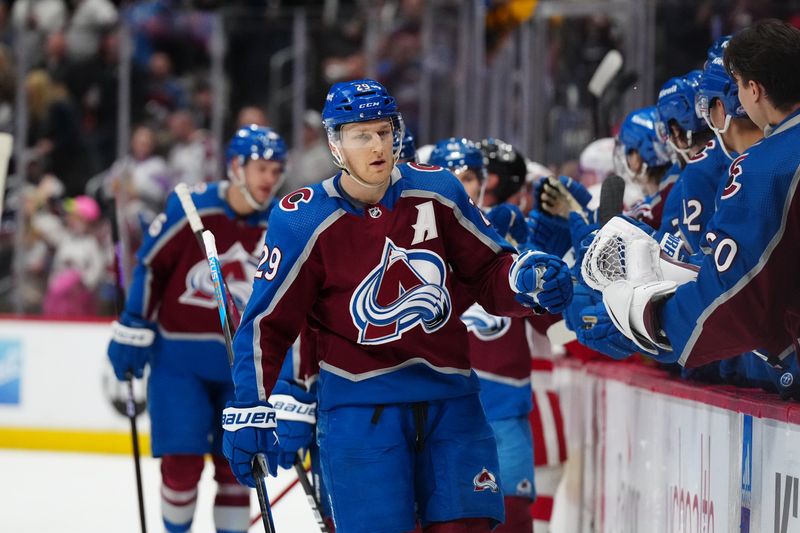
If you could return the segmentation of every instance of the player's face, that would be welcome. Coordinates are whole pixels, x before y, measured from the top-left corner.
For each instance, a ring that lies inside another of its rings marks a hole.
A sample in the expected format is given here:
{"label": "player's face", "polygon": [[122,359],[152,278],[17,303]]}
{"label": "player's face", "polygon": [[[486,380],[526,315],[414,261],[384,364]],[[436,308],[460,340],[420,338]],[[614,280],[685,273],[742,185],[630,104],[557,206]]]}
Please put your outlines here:
{"label": "player's face", "polygon": [[643,168],[643,161],[638,151],[636,150],[632,150],[626,153],[626,158],[627,164],[629,168],[633,174],[638,176],[641,172]]}
{"label": "player's face", "polygon": [[393,132],[391,122],[387,120],[375,120],[365,122],[353,123],[344,125],[341,130],[341,147],[345,162],[352,171],[362,180],[370,184],[379,184],[385,182],[388,178],[394,165],[393,144]]}
{"label": "player's face", "polygon": [[464,187],[468,195],[473,202],[477,203],[478,201],[480,190],[480,181],[474,170],[467,168],[455,171],[455,174]]}
{"label": "player's face", "polygon": [[265,203],[273,194],[281,176],[283,165],[279,162],[260,159],[248,161],[244,168],[245,183],[249,192],[258,203]]}
{"label": "player's face", "polygon": [[684,150],[689,148],[689,145],[686,133],[678,124],[673,121],[671,121],[669,125],[670,131],[670,137],[673,143],[680,149]]}

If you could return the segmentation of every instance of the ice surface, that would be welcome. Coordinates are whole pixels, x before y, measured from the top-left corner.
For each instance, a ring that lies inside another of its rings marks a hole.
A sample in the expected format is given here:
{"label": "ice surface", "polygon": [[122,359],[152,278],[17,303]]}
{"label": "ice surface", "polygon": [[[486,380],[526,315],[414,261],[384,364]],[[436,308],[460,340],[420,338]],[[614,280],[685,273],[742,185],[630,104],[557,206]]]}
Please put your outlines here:
{"label": "ice surface", "polygon": [[[0,450],[0,530],[4,533],[53,533],[60,532],[103,533],[136,533],[140,532],[134,467],[132,456]],[[300,484],[296,486],[272,508],[277,533],[315,533],[319,532]],[[148,533],[164,532],[160,517],[160,483],[159,460],[143,456],[142,465]],[[213,465],[208,461],[200,483],[193,533],[214,533],[212,513],[216,484],[213,479]],[[279,477],[268,479],[271,500],[296,478],[294,472],[281,470]],[[252,491],[251,515],[256,516],[258,507],[255,491]],[[248,532],[264,532],[260,519]]]}

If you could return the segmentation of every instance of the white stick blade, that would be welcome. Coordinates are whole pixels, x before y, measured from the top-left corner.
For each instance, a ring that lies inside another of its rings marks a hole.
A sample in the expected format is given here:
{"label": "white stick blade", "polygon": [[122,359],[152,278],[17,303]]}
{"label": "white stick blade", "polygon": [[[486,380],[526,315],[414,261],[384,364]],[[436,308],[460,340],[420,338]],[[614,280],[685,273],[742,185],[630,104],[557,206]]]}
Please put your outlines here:
{"label": "white stick blade", "polygon": [[203,240],[205,247],[207,255],[209,259],[218,257],[218,253],[216,247],[214,234],[210,231],[206,230],[202,234]]}
{"label": "white stick blade", "polygon": [[623,59],[622,55],[618,50],[612,49],[606,54],[594,73],[588,85],[589,92],[597,98],[601,96],[611,81],[621,69],[623,64]]}

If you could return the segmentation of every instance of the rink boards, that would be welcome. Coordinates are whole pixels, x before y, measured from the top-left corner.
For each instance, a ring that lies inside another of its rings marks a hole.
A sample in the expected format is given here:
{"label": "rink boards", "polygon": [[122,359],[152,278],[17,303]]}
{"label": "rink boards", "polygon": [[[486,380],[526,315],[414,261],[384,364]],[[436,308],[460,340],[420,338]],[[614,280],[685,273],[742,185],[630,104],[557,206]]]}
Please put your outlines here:
{"label": "rink boards", "polygon": [[739,531],[773,533],[800,531],[798,512],[798,478],[800,474],[800,418],[797,404],[782,403],[758,391],[690,384],[666,377],[665,373],[646,368],[610,363],[591,363],[584,367],[563,365],[556,375],[561,389],[568,392],[566,412],[572,474],[559,504],[557,521],[562,531],[705,533]]}
{"label": "rink boards", "polygon": [[[105,354],[110,336],[110,320],[96,321],[49,321],[30,319],[25,320],[2,318],[0,322],[0,448],[127,453],[131,448],[129,420],[113,409],[110,399],[112,395],[122,396],[124,389],[118,389]],[[149,454],[149,422],[146,414],[137,417],[142,444],[142,450]],[[142,393],[137,382],[137,397]]]}

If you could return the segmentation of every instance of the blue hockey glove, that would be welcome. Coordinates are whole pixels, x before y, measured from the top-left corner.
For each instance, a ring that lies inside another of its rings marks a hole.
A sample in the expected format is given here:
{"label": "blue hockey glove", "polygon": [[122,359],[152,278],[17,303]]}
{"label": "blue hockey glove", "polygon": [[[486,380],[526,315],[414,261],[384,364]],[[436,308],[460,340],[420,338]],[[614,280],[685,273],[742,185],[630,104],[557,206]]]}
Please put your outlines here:
{"label": "blue hockey glove", "polygon": [[524,305],[535,308],[536,305],[543,307],[550,313],[558,313],[562,311],[572,298],[572,281],[568,266],[559,258],[539,251],[529,250],[518,256],[509,271],[509,282],[511,287],[518,295],[517,299]]}
{"label": "blue hockey glove", "polygon": [[575,330],[578,341],[585,346],[609,356],[614,359],[621,360],[639,351],[638,346],[626,337],[616,328],[611,320],[603,303],[601,302],[583,309],[579,314],[580,324],[576,324]]}
{"label": "blue hockey glove", "polygon": [[277,433],[279,438],[278,451],[278,465],[283,468],[290,469],[295,461],[299,450],[308,448],[312,441],[316,422],[316,395],[307,391],[298,385],[281,380],[277,382],[269,399],[269,403],[273,405],[278,420]]}
{"label": "blue hockey glove", "polygon": [[260,453],[266,457],[269,474],[276,476],[280,452],[279,439],[276,431],[277,423],[275,410],[267,402],[228,402],[222,416],[223,438],[223,453],[228,460],[232,471],[239,482],[245,486],[256,487],[252,474],[252,462],[255,456]]}
{"label": "blue hockey glove", "polygon": [[528,246],[562,258],[567,252],[571,245],[571,239],[567,220],[557,216],[553,216],[534,208],[530,213],[526,222],[530,233]]}
{"label": "blue hockey glove", "polygon": [[581,205],[585,210],[592,199],[591,193],[580,183],[567,176],[559,176],[558,178],[561,182],[580,205]]}
{"label": "blue hockey glove", "polygon": [[581,312],[586,308],[602,302],[602,293],[594,290],[582,283],[578,282],[573,285],[573,297],[563,314],[566,325],[571,331],[577,331],[583,328],[584,324],[582,319]]}
{"label": "blue hockey glove", "polygon": [[504,238],[513,240],[513,244],[523,244],[528,241],[528,227],[525,222],[525,218],[518,206],[511,204],[504,203],[496,206],[489,211],[486,216],[496,231]]}
{"label": "blue hockey glove", "polygon": [[112,322],[112,339],[109,344],[107,352],[117,378],[120,382],[126,379],[126,375],[129,371],[137,378],[142,378],[144,368],[152,353],[153,344],[155,340],[155,328],[154,324],[124,312],[117,321]]}
{"label": "blue hockey glove", "polygon": [[576,264],[580,265],[585,253],[592,241],[596,232],[599,228],[598,224],[588,223],[577,213],[571,212],[568,221],[570,237],[572,246],[575,251]]}

